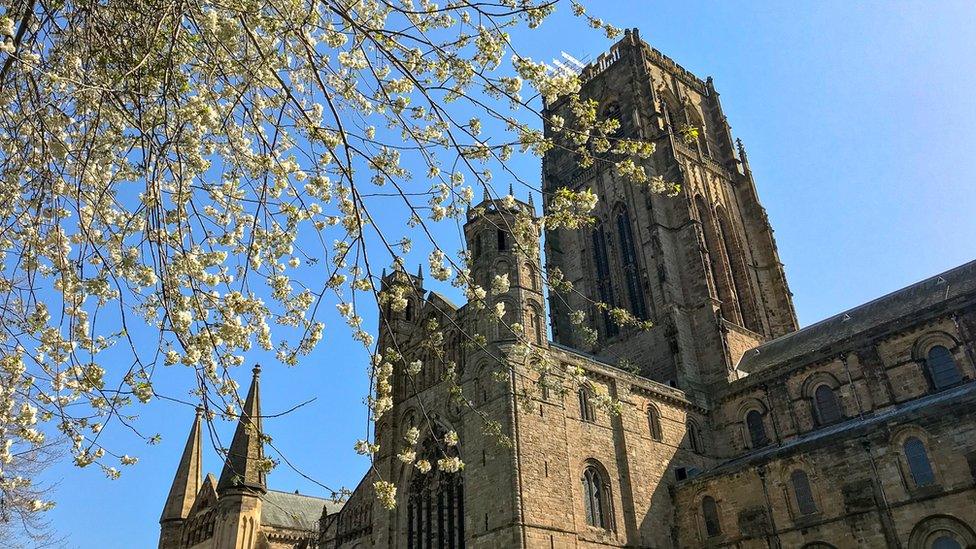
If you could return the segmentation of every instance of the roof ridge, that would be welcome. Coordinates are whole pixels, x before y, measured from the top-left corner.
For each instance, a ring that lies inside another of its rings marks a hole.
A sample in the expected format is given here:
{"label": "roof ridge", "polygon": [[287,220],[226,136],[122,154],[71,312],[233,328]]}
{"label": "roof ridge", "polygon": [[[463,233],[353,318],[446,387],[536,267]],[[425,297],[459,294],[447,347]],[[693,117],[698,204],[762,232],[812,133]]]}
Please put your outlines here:
{"label": "roof ridge", "polygon": [[743,353],[736,366],[741,371],[752,374],[827,348],[846,338],[851,338],[911,313],[931,310],[935,307],[973,298],[976,293],[976,259],[930,276],[851,308],[845,310],[793,332],[786,334],[753,347]]}
{"label": "roof ridge", "polygon": [[916,281],[900,288],[893,290],[855,306],[844,310],[810,324],[792,332],[787,333],[752,348],[750,350],[757,349],[772,343],[785,339],[823,324],[859,309],[861,309],[890,297],[907,291],[925,283],[971,266],[976,264],[976,260],[972,260],[944,271]]}
{"label": "roof ridge", "polygon": [[330,498],[320,496],[310,495],[302,493],[297,493],[293,491],[280,490],[268,488],[266,491],[270,493],[273,492],[293,496],[305,497],[308,498],[317,499],[325,501],[334,501]]}

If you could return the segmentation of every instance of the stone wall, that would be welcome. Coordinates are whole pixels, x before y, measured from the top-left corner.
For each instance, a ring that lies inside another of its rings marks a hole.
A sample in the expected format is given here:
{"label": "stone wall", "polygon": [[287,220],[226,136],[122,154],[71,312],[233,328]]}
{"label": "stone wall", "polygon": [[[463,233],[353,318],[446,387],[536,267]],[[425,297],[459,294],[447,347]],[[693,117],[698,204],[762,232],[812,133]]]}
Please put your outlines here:
{"label": "stone wall", "polygon": [[[926,529],[926,520],[935,517],[951,517],[968,525],[976,524],[976,482],[972,462],[976,446],[976,389],[971,382],[961,393],[918,409],[905,410],[874,422],[854,420],[842,430],[761,453],[680,484],[676,500],[680,547],[725,546],[752,547],[798,547],[817,542],[837,547],[884,547],[929,548],[911,541],[916,528]],[[904,442],[914,436],[923,442],[936,480],[927,486],[916,485],[905,457]],[[808,514],[801,513],[791,475],[799,469],[807,473],[816,511]],[[710,495],[718,504],[721,534],[707,536],[702,509],[702,499]]]}
{"label": "stone wall", "polygon": [[[679,485],[676,499],[681,547],[733,545],[797,547],[814,542],[843,546],[929,547],[913,538],[937,522],[976,524],[976,415],[976,369],[972,360],[974,343],[969,330],[975,315],[971,297],[933,310],[920,310],[842,341],[842,347],[812,349],[810,355],[757,372],[728,386],[710,418],[719,441],[718,454],[730,461],[713,471]],[[934,387],[926,373],[925,351],[933,345],[946,345],[963,379],[957,385],[944,388]],[[904,443],[913,436],[923,443],[935,480],[921,487],[914,481]],[[827,424],[819,418],[814,388],[826,384],[834,391],[843,416]],[[807,473],[817,512],[801,514],[791,476],[797,469]],[[722,533],[708,537],[701,500],[708,495],[717,501]],[[751,410],[761,411],[768,444],[756,448],[744,417]],[[960,541],[967,530],[960,525]]]}
{"label": "stone wall", "polygon": [[[620,402],[620,415],[596,407],[593,420],[582,420],[578,390],[568,379],[562,395],[534,399],[530,406],[520,406],[518,414],[518,445],[521,478],[525,489],[522,498],[528,547],[625,546],[669,546],[671,537],[672,508],[670,491],[675,481],[675,468],[702,468],[711,462],[710,458],[692,450],[686,430],[689,419],[704,424],[703,410],[687,400],[682,392],[628,373],[580,354],[560,348],[552,348],[551,358],[567,368],[582,368],[590,382],[606,391]],[[599,528],[587,524],[583,498],[582,475],[587,466],[595,466],[605,476],[611,506],[603,511],[610,517],[611,527]],[[658,414],[660,440],[655,440],[649,418],[649,406],[654,407]]]}

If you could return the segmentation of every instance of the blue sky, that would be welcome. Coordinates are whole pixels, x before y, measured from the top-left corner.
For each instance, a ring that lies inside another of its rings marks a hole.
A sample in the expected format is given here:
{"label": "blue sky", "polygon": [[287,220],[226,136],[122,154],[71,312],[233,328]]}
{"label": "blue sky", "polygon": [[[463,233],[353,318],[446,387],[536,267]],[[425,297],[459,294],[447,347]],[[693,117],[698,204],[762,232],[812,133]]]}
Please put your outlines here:
{"label": "blue sky", "polygon": [[[768,211],[803,326],[976,257],[976,200],[974,168],[976,136],[976,59],[976,6],[971,2],[681,2],[600,0],[592,11],[621,27],[639,27],[641,37],[699,76],[713,76],[734,134],[745,142],[761,198]],[[369,463],[352,451],[352,443],[365,432],[366,356],[332,317],[330,330],[318,352],[293,369],[267,363],[262,377],[264,414],[280,412],[310,398],[316,400],[283,418],[266,420],[265,428],[298,469],[330,487],[354,487]],[[58,466],[49,471],[59,505],[48,517],[67,548],[155,547],[158,518],[192,419],[188,408],[160,401],[142,410],[139,428],[164,435],[161,445],[147,448],[123,432],[115,437],[142,460],[118,481],[109,481],[98,471]],[[523,53],[538,59],[553,59],[562,49],[579,58],[594,58],[611,44],[562,13],[531,34],[517,34]],[[282,465],[268,477],[272,488],[324,495],[324,490]],[[513,165],[530,181],[539,173],[538,161],[523,158]],[[212,450],[205,457],[205,468],[219,474],[220,462]],[[217,423],[222,439],[229,439],[233,425]],[[406,264],[423,262],[417,253]]]}

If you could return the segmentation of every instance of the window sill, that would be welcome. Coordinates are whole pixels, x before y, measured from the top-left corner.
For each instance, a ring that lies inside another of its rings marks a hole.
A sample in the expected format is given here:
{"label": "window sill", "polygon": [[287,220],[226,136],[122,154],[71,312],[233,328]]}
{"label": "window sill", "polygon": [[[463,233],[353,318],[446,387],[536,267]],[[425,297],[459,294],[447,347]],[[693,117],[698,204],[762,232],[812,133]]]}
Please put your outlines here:
{"label": "window sill", "polygon": [[706,536],[703,541],[703,547],[717,547],[723,545],[726,541],[726,536],[724,533],[720,533],[713,536]]}
{"label": "window sill", "polygon": [[806,526],[810,526],[821,521],[823,517],[821,512],[819,510],[813,513],[799,515],[795,516],[793,521],[795,525],[802,527]]}
{"label": "window sill", "polygon": [[587,524],[584,531],[583,531],[578,534],[578,538],[582,540],[597,543],[604,543],[616,541],[616,534],[614,531],[600,528]]}
{"label": "window sill", "polygon": [[930,485],[920,486],[910,486],[908,492],[914,498],[927,497],[939,494],[944,491],[941,484],[935,483]]}

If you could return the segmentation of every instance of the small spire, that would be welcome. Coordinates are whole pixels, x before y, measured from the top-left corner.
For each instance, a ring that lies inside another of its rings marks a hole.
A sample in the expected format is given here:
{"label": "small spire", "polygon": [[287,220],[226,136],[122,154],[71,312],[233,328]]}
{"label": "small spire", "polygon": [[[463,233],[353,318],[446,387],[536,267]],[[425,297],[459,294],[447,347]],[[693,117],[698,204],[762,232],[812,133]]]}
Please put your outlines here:
{"label": "small spire", "polygon": [[508,193],[510,196],[514,196],[513,183],[510,182],[509,186]]}
{"label": "small spire", "polygon": [[385,266],[382,270],[381,278],[385,278],[387,274],[387,272]]}
{"label": "small spire", "polygon": [[187,518],[202,484],[202,422],[203,410],[202,406],[197,406],[195,419],[193,423],[176,473],[160,519],[161,523],[172,521],[181,521]]}
{"label": "small spire", "polygon": [[489,198],[489,193],[487,185],[484,185],[483,190],[483,201],[488,201],[490,197]]}
{"label": "small spire", "polygon": [[417,277],[421,279],[423,279],[423,267],[422,263],[419,263],[418,266]]}
{"label": "small spire", "polygon": [[528,195],[528,203],[532,208],[534,213],[534,201],[532,192],[530,191]]}
{"label": "small spire", "polygon": [[239,422],[233,437],[217,487],[218,492],[241,487],[261,492],[266,492],[266,474],[263,468],[263,435],[260,406],[260,390],[259,383],[261,366],[256,364],[252,371],[253,376],[240,417]]}

